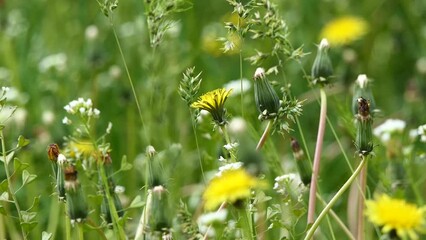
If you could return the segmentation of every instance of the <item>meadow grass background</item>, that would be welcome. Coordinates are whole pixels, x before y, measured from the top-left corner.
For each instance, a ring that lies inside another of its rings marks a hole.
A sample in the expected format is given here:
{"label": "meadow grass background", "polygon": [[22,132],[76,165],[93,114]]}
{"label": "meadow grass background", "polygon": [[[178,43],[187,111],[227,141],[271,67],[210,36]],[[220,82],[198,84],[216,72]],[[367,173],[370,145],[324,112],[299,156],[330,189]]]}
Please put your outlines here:
{"label": "meadow grass background", "polygon": [[[61,122],[65,114],[64,106],[78,97],[91,98],[102,115],[96,122],[97,133],[102,134],[110,121],[113,125],[112,132],[106,139],[111,143],[113,164],[118,170],[123,154],[134,168],[116,176],[116,182],[126,188],[125,195],[130,202],[135,196],[144,194],[145,148],[151,144],[161,155],[165,183],[171,193],[171,202],[178,204],[181,197],[185,202],[202,194],[203,184],[189,110],[177,92],[183,71],[194,65],[196,72],[202,71],[201,93],[221,87],[226,83],[240,78],[240,59],[238,54],[223,53],[215,39],[226,36],[225,23],[233,10],[226,1],[192,1],[186,11],[172,14],[169,19],[176,21],[155,50],[150,45],[143,1],[120,1],[113,15],[113,23],[118,35],[140,103],[147,133],[144,132],[109,20],[102,13],[96,1],[0,0],[0,85],[11,87],[17,94],[10,100],[20,108],[4,130],[8,147],[14,146],[19,133],[30,139],[31,144],[17,154],[19,158],[30,165],[28,170],[38,176],[36,180],[19,192],[18,198],[24,209],[31,206],[34,196],[41,196],[37,218],[38,224],[30,234],[30,239],[39,239],[42,231],[46,231],[50,218],[51,205],[56,199],[50,177],[51,169],[46,152],[48,144],[55,142],[61,146],[64,137],[72,130]],[[407,130],[426,123],[426,109],[424,105],[426,89],[426,15],[422,14],[426,6],[426,1],[312,1],[297,1],[274,1],[290,32],[289,39],[294,47],[302,46],[307,55],[298,63],[289,60],[284,66],[285,79],[291,84],[292,94],[300,100],[306,100],[303,105],[303,115],[299,118],[310,154],[313,155],[318,124],[319,106],[316,100],[318,93],[310,87],[301,70],[301,66],[309,73],[319,41],[320,30],[329,21],[341,15],[354,15],[365,19],[369,25],[369,31],[362,39],[343,47],[331,48],[330,54],[335,70],[336,81],[326,90],[329,94],[328,116],[350,159],[356,164],[351,106],[351,87],[358,74],[366,74],[374,80],[373,90],[378,108],[383,112],[375,121],[375,125],[389,118],[398,118],[407,121]],[[327,126],[319,184],[326,198],[334,194],[349,176],[350,171],[331,132]],[[272,184],[276,176],[295,171],[290,144],[290,136],[299,137],[296,125],[291,125],[294,131],[284,137],[278,134],[272,135],[262,153],[267,165],[265,174]],[[223,145],[219,133],[213,131],[208,119],[197,130],[203,158],[202,162],[205,172],[217,170],[218,149]],[[244,94],[243,108],[253,141],[257,141],[265,127],[257,119],[253,88]],[[46,70],[40,65],[46,56],[63,53],[67,60],[60,69],[53,67]],[[248,39],[243,43],[242,58],[248,57],[258,49],[268,49],[268,43]],[[251,80],[256,68],[273,66],[273,61],[267,61],[258,66],[253,66],[247,61],[242,61],[242,77]],[[225,105],[232,116],[241,116],[240,95],[229,98]],[[385,150],[377,140],[376,155],[371,161],[380,163],[386,160]],[[344,197],[334,208],[345,220],[346,202]],[[98,37],[91,39],[86,38],[86,29],[92,25],[98,29]],[[129,210],[130,225],[139,218],[142,209]],[[420,162],[412,175],[420,180],[426,163]],[[268,76],[280,86],[284,85],[284,77],[280,74]],[[350,62],[344,60],[347,54],[356,54],[355,60]],[[0,165],[0,179],[6,178]],[[203,138],[206,133],[212,134],[212,139]],[[421,181],[419,187],[423,193],[425,184]],[[3,216],[4,221],[12,220]],[[55,233],[60,236],[62,229]]]}

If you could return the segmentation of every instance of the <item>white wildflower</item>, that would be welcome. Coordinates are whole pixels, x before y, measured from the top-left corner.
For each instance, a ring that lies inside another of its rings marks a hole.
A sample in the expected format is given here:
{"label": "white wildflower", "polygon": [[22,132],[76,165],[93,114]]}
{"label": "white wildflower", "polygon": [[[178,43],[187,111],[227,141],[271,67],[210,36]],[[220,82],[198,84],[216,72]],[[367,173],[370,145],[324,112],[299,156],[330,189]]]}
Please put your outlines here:
{"label": "white wildflower", "polygon": [[238,147],[240,145],[236,142],[232,143],[224,145],[224,148],[229,151]]}
{"label": "white wildflower", "polygon": [[[233,96],[240,95],[243,90],[243,93],[246,92],[251,89],[251,81],[245,78],[244,78],[242,79],[233,80],[225,84],[223,87],[227,90],[233,89],[233,90],[230,95],[231,96]],[[242,82],[242,86],[241,85]],[[242,89],[240,88],[242,87]]]}
{"label": "white wildflower", "polygon": [[246,131],[247,127],[246,121],[242,118],[240,117],[236,117],[232,119],[229,124],[229,129],[230,133],[234,134],[238,134],[243,133]]}
{"label": "white wildflower", "polygon": [[214,212],[207,213],[202,215],[197,219],[197,223],[200,231],[201,233],[206,234],[212,238],[215,234],[214,228],[209,226],[216,223],[219,224],[223,224],[226,220],[228,211],[225,209],[221,209],[221,210]]}
{"label": "white wildflower", "polygon": [[66,69],[67,63],[67,57],[65,53],[57,53],[59,54],[55,54],[47,56],[40,61],[39,66],[39,71],[43,73],[46,72],[51,69],[54,69],[60,72],[62,72]]}
{"label": "white wildflower", "polygon": [[305,190],[306,188],[302,182],[299,175],[295,173],[289,173],[275,178],[274,190],[275,190],[279,193],[285,195],[292,193],[298,194],[297,195],[297,196],[301,195]]}
{"label": "white wildflower", "polygon": [[223,166],[219,167],[219,171],[220,172],[216,173],[216,176],[220,177],[224,171],[225,172],[231,170],[236,170],[242,168],[243,164],[242,162],[237,162],[233,163],[230,163]]}
{"label": "white wildflower", "polygon": [[52,111],[48,110],[44,111],[43,110],[42,117],[42,121],[45,125],[49,125],[52,124],[55,119],[55,115]]}
{"label": "white wildflower", "polygon": [[57,159],[57,163],[60,165],[64,165],[67,161],[66,157],[62,154],[59,154]]}
{"label": "white wildflower", "polygon": [[99,110],[95,108],[94,107],[93,112],[95,117],[98,117],[100,114],[100,110]]}
{"label": "white wildflower", "polygon": [[71,125],[72,123],[72,121],[66,117],[65,116],[62,120],[62,123],[66,125]]}
{"label": "white wildflower", "polygon": [[125,187],[120,185],[116,185],[118,186],[115,186],[114,191],[117,195],[118,194],[124,193],[125,189]]}
{"label": "white wildflower", "polygon": [[99,31],[96,25],[92,25],[88,26],[85,30],[85,36],[88,41],[92,41],[96,39],[98,37]]}
{"label": "white wildflower", "polygon": [[109,121],[106,131],[106,133],[109,134],[111,133],[111,128],[112,130],[113,124],[110,122]]}
{"label": "white wildflower", "polygon": [[385,121],[385,122],[378,126],[373,130],[373,134],[379,138],[380,138],[381,142],[385,144],[390,140],[392,134],[397,133],[402,133],[404,130],[406,125],[405,121],[397,119],[389,119]]}

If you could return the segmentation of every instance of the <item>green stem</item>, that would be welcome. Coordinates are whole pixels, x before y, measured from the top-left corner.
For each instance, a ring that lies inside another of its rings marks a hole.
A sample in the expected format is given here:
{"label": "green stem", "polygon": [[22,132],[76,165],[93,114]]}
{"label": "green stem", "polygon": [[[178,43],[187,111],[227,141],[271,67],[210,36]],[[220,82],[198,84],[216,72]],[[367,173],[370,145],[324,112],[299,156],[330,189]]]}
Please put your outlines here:
{"label": "green stem", "polygon": [[83,224],[81,223],[77,223],[77,227],[78,237],[79,240],[84,240]]}
{"label": "green stem", "polygon": [[319,125],[315,152],[313,166],[313,172],[311,182],[309,198],[308,215],[308,221],[307,219],[308,225],[314,221],[316,199],[317,185],[319,174],[321,156],[325,126],[327,110],[327,103],[326,94],[324,88],[320,88],[321,100],[321,107]]}
{"label": "green stem", "polygon": [[274,120],[269,120],[267,125],[256,147],[256,151],[259,151],[264,145],[265,144],[270,132],[272,125],[272,121]]}
{"label": "green stem", "polygon": [[71,240],[71,225],[70,220],[67,214],[68,214],[68,207],[66,203],[65,202],[61,202],[61,205],[64,206],[64,210],[65,212],[64,214],[65,226],[66,240]]}
{"label": "green stem", "polygon": [[[226,125],[221,125],[223,126],[220,126],[222,132],[224,136],[226,142],[228,146],[232,147],[231,140],[230,139],[229,135],[227,131]],[[229,152],[231,156],[231,162],[236,162],[236,155],[235,150],[236,149],[232,148],[229,151]]]}
{"label": "green stem", "polygon": [[[334,211],[335,210],[330,209],[330,213],[333,218],[338,224],[346,235],[347,235],[349,239],[354,240],[355,240],[355,238],[350,231],[339,217]],[[319,193],[316,194],[316,195],[318,199],[324,206],[325,207],[327,203],[324,201]]]}
{"label": "green stem", "polygon": [[363,240],[364,238],[364,204],[366,187],[367,173],[367,165],[365,165],[362,169],[360,175],[360,192],[358,198],[358,214],[357,219],[358,217],[357,232],[357,239],[359,240]]}
{"label": "green stem", "polygon": [[351,176],[339,190],[322,211],[307,233],[306,238],[305,236],[304,240],[310,240],[314,234],[319,225],[322,220],[331,209],[331,208],[337,201],[357,177],[365,165],[367,161],[367,158],[362,158],[362,159],[360,163],[354,172]]}
{"label": "green stem", "polygon": [[204,172],[202,160],[201,153],[198,140],[197,132],[196,127],[196,123],[193,117],[193,112],[190,107],[189,109],[191,118],[193,134],[194,134],[196,146],[197,148],[198,157],[200,166],[201,173],[202,173],[203,181],[205,184],[206,180]]}
{"label": "green stem", "polygon": [[[22,217],[20,207],[14,190],[13,190],[11,177],[9,170],[9,163],[7,159],[6,149],[4,135],[3,130],[0,130],[0,134],[2,150],[3,159],[5,171],[7,179],[7,185],[8,191],[12,198],[16,209],[18,214],[20,224],[22,221]],[[24,240],[28,239],[27,238],[27,235],[23,227],[23,225],[19,224],[21,227],[22,236]]]}
{"label": "green stem", "polygon": [[5,230],[3,218],[3,215],[0,215],[0,239],[6,239]]}
{"label": "green stem", "polygon": [[109,17],[111,27],[116,41],[116,43],[120,53],[126,73],[132,92],[138,111],[139,116],[142,126],[143,131],[147,142],[149,143],[150,141],[147,130],[142,113],[140,105],[136,91],[129,71],[128,66],[123,53],[120,42],[113,23],[112,12],[110,14],[110,19]]}
{"label": "green stem", "polygon": [[249,212],[248,214],[247,205],[244,209],[240,209],[238,210],[239,216],[242,221],[243,239],[250,240],[256,239],[255,231],[253,231],[253,227],[250,221]]}
{"label": "green stem", "polygon": [[[104,192],[106,196],[113,224],[113,228],[115,235],[116,236],[120,238],[118,239],[126,239],[126,237],[124,231],[120,225],[119,222],[119,217],[117,211],[115,207],[114,201],[110,193],[110,188],[103,163],[101,160],[98,160],[97,168],[100,174],[100,175],[104,190]],[[87,122],[82,121],[85,128],[86,132],[89,137],[91,142],[92,142],[94,149],[99,152],[99,150],[98,146],[96,142],[93,138],[90,132],[90,128]]]}
{"label": "green stem", "polygon": [[49,218],[48,226],[47,227],[47,231],[50,233],[52,233],[52,239],[57,239],[55,238],[56,232],[56,228],[57,230],[59,220],[60,210],[59,202],[57,198],[54,198],[51,202]]}
{"label": "green stem", "polygon": [[98,169],[100,172],[105,194],[106,195],[108,204],[113,222],[113,227],[114,231],[119,238],[120,239],[126,239],[126,236],[123,229],[122,228],[119,223],[119,217],[112,198],[109,188],[108,180],[105,173],[105,170],[102,163],[98,164]]}

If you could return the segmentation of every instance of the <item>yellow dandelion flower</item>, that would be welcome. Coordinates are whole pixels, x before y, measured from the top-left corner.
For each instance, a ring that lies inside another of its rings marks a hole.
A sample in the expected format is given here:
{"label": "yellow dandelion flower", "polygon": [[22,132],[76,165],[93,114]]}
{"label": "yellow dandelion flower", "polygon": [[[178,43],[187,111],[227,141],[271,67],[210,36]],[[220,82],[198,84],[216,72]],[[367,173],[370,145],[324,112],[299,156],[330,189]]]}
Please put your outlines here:
{"label": "yellow dandelion flower", "polygon": [[95,155],[96,151],[95,147],[94,147],[92,142],[85,140],[71,140],[67,145],[67,149],[69,150],[69,154],[71,158],[77,157],[77,158],[81,156],[81,157],[88,158],[91,156]]}
{"label": "yellow dandelion flower", "polygon": [[329,41],[330,45],[343,45],[348,44],[358,39],[367,33],[368,29],[368,25],[366,21],[360,18],[352,16],[346,16],[333,20],[326,25],[322,30],[320,34],[321,38],[325,38]]}
{"label": "yellow dandelion flower", "polygon": [[390,233],[393,229],[401,239],[418,239],[417,231],[423,231],[425,222],[424,215],[426,208],[422,207],[420,208],[413,204],[407,203],[406,201],[399,199],[393,199],[384,194],[376,198],[376,200],[368,200],[366,203],[366,215],[372,223],[381,227],[383,233]]}
{"label": "yellow dandelion flower", "polygon": [[206,189],[203,195],[203,199],[205,203],[205,210],[213,210],[217,207],[224,202],[234,203],[238,200],[243,199],[250,197],[251,189],[262,186],[262,182],[256,178],[252,176],[242,169],[230,169],[222,172],[220,176],[217,176],[211,180]]}
{"label": "yellow dandelion flower", "polygon": [[219,125],[224,125],[226,122],[226,111],[224,107],[224,104],[226,100],[232,91],[232,89],[228,90],[224,89],[226,88],[220,88],[222,89],[217,89],[206,93],[200,97],[199,97],[198,101],[195,102],[191,104],[191,107],[194,108],[202,109],[208,111],[212,116],[215,122]]}

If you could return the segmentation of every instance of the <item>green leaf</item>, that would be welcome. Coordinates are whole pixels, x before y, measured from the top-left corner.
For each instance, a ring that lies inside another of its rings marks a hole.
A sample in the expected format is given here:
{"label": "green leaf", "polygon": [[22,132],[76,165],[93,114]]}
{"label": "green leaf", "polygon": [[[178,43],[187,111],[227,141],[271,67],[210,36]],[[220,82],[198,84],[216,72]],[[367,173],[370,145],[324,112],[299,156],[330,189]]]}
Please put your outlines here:
{"label": "green leaf", "polygon": [[4,179],[0,184],[0,192],[8,191],[8,184],[7,179]]}
{"label": "green leaf", "polygon": [[32,222],[22,222],[21,225],[23,228],[25,232],[30,232],[33,228],[37,226],[38,222],[34,221]]}
{"label": "green leaf", "polygon": [[34,197],[33,203],[32,206],[26,211],[32,211],[37,212],[38,210],[38,208],[40,200],[40,196],[36,196],[38,197]]}
{"label": "green leaf", "polygon": [[20,211],[22,218],[22,222],[29,223],[33,221],[31,220],[34,220],[37,214],[37,212],[21,211]]}
{"label": "green leaf", "polygon": [[143,202],[141,196],[139,195],[137,196],[136,196],[134,200],[133,200],[128,208],[128,209],[135,208],[139,208],[144,206],[145,204],[145,202]]}
{"label": "green leaf", "polygon": [[4,129],[5,127],[5,125],[1,124],[0,125],[0,131]]}
{"label": "green leaf", "polygon": [[7,191],[3,192],[0,196],[0,201],[7,201],[5,202],[9,201],[9,195]]}
{"label": "green leaf", "polygon": [[27,146],[30,142],[30,141],[21,135],[18,137],[18,142],[17,147],[23,147]]}
{"label": "green leaf", "polygon": [[[10,152],[6,157],[6,164],[8,165],[13,157],[14,153],[14,151]],[[0,156],[0,161],[4,162],[4,157],[2,156]]]}
{"label": "green leaf", "polygon": [[35,180],[35,178],[38,176],[34,174],[30,174],[27,170],[24,170],[22,174],[22,178],[23,184],[24,185],[28,184]]}
{"label": "green leaf", "polygon": [[53,234],[51,233],[50,233],[43,231],[42,234],[42,240],[50,240]]}
{"label": "green leaf", "polygon": [[131,166],[133,165],[127,162],[127,158],[128,157],[124,156],[122,158],[121,164],[120,171],[127,171],[131,169],[132,169],[133,166]]}
{"label": "green leaf", "polygon": [[25,163],[22,163],[19,159],[15,157],[14,160],[14,169],[15,173],[18,172],[20,172],[29,167],[29,164]]}
{"label": "green leaf", "polygon": [[2,205],[1,203],[0,206],[0,214],[7,216],[7,215],[6,211]]}
{"label": "green leaf", "polygon": [[102,203],[103,199],[103,195],[94,195],[90,194],[89,196],[88,194],[88,202],[89,200],[90,204],[92,204],[96,206],[100,206]]}

